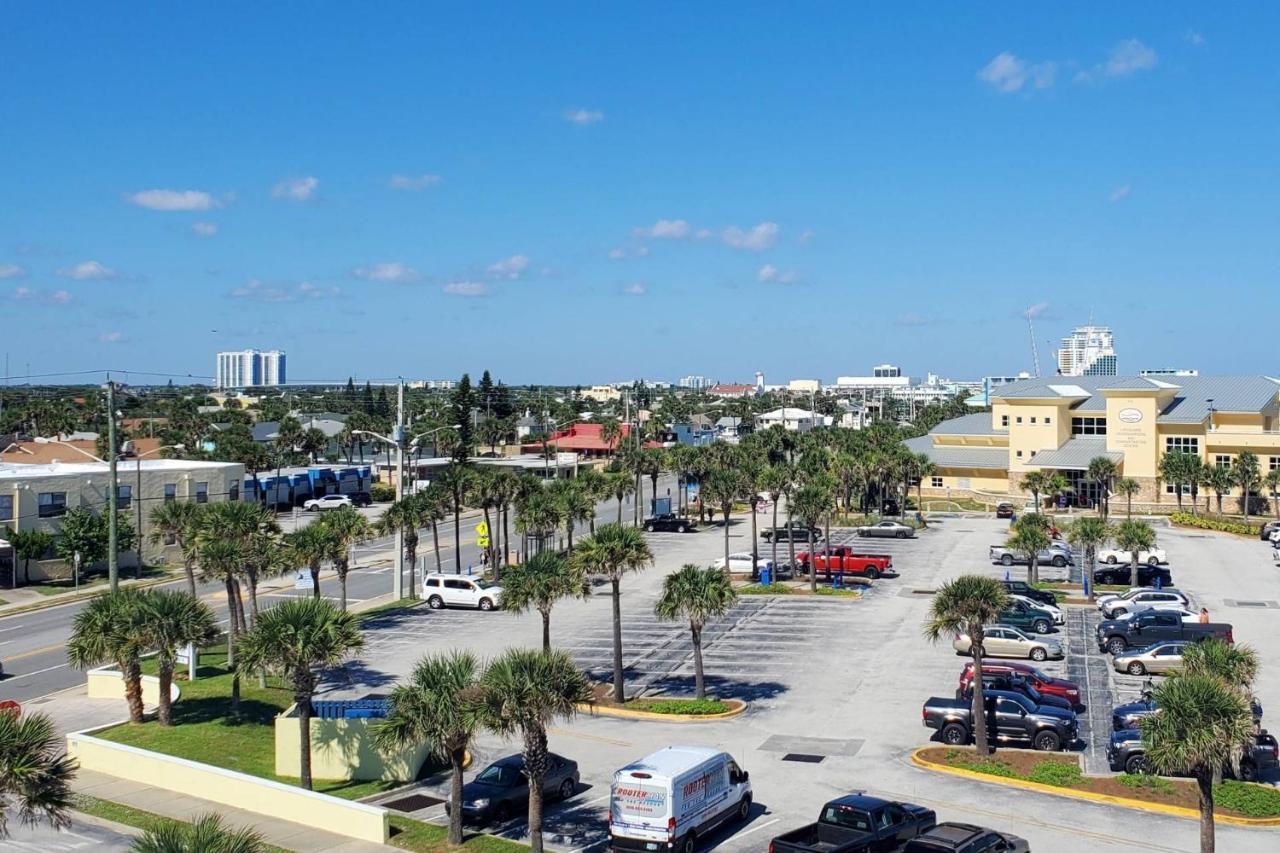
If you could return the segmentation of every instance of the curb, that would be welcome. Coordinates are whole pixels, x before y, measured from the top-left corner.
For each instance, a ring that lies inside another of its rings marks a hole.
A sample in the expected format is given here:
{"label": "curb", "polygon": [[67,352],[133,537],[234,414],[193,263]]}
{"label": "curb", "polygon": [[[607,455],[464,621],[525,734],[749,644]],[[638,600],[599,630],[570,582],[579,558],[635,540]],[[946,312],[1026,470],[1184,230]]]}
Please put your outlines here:
{"label": "curb", "polygon": [[602,716],[649,721],[682,722],[698,722],[722,720],[742,715],[748,709],[745,701],[734,699],[721,700],[734,706],[728,712],[698,715],[686,714],[664,714],[591,704],[579,704],[574,707],[580,712]]}
{"label": "curb", "polygon": [[[104,587],[81,593],[66,593],[48,597],[44,600],[24,605],[0,608],[0,618],[32,612],[75,603],[95,597],[100,594],[107,591],[109,587]],[[138,589],[170,583],[183,580],[185,576],[176,574],[165,578],[154,578],[120,585]]]}
{"label": "curb", "polygon": [[[1042,784],[1029,781],[996,776],[940,764],[922,757],[921,753],[930,747],[921,747],[912,751],[910,757],[913,764],[923,769],[994,784],[1058,796],[1190,819],[1198,821],[1200,816],[1198,810]],[[1231,816],[1215,812],[1215,821],[1233,825],[1258,828],[1280,826],[1280,818],[1252,818]]]}

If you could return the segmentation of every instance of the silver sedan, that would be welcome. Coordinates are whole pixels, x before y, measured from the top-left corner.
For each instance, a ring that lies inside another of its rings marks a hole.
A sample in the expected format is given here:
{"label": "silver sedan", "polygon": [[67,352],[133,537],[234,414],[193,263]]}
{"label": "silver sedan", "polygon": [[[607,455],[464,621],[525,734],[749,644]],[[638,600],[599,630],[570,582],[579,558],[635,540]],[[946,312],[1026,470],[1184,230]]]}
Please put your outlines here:
{"label": "silver sedan", "polygon": [[895,538],[902,539],[915,537],[915,529],[909,525],[889,520],[883,520],[873,525],[860,526],[854,529],[859,537],[874,537]]}
{"label": "silver sedan", "polygon": [[1180,642],[1164,642],[1116,656],[1113,660],[1114,669],[1118,672],[1126,672],[1131,675],[1138,676],[1150,673],[1157,674],[1167,674],[1180,672],[1183,665],[1182,655],[1184,644]]}

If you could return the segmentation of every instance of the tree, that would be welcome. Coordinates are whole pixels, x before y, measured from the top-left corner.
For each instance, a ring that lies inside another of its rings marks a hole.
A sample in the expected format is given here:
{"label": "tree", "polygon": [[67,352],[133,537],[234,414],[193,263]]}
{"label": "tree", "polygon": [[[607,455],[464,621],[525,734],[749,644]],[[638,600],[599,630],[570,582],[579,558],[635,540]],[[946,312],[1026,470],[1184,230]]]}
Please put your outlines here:
{"label": "tree", "polygon": [[447,654],[423,657],[416,663],[408,682],[397,686],[391,693],[387,718],[373,731],[374,742],[383,753],[407,746],[425,745],[432,755],[450,763],[451,783],[448,842],[458,846],[463,842],[462,808],[463,774],[467,751],[479,725],[478,690],[479,666],[476,658],[468,652],[455,651]]}
{"label": "tree", "polygon": [[480,708],[486,725],[502,736],[520,735],[522,742],[522,756],[529,789],[528,828],[532,853],[542,853],[542,788],[547,766],[547,727],[557,721],[573,718],[579,704],[589,703],[593,697],[587,680],[565,652],[511,649],[488,665],[481,679]]}
{"label": "tree", "polygon": [[62,518],[55,548],[60,557],[69,564],[75,564],[77,553],[80,557],[80,565],[87,568],[107,558],[109,541],[106,520],[85,507],[75,507],[68,510]]}
{"label": "tree", "polygon": [[791,475],[791,471],[782,463],[768,465],[763,471],[760,480],[760,488],[769,494],[772,507],[772,535],[770,536],[771,560],[775,573],[778,565],[777,550],[778,542],[777,529],[779,501],[787,490]]}
{"label": "tree", "polygon": [[700,700],[705,698],[705,690],[702,651],[702,632],[708,620],[724,615],[733,607],[737,597],[727,574],[714,568],[701,568],[692,564],[685,564],[681,569],[665,577],[660,595],[655,605],[655,613],[659,619],[667,621],[685,620],[689,623],[695,664],[695,697]]}
{"label": "tree", "polygon": [[623,669],[620,600],[620,583],[625,574],[640,571],[652,564],[653,555],[642,533],[636,528],[612,524],[603,526],[580,543],[573,558],[585,575],[601,575],[609,581],[611,586],[613,630],[613,668],[614,698],[620,705],[626,701]]}
{"label": "tree", "polygon": [[29,714],[22,716],[13,712],[0,712],[0,840],[8,836],[7,820],[12,806],[16,804],[18,817],[23,824],[33,825],[42,819],[55,829],[69,828],[72,792],[70,786],[77,764],[63,753],[64,740],[49,717],[43,714]]}
{"label": "tree", "polygon": [[1215,849],[1214,778],[1223,766],[1238,764],[1243,745],[1251,738],[1254,728],[1251,704],[1241,692],[1228,686],[1220,679],[1209,675],[1185,673],[1165,681],[1156,688],[1153,699],[1161,712],[1142,718],[1139,723],[1146,749],[1146,759],[1155,771],[1164,774],[1188,773],[1194,776],[1199,796],[1201,853],[1212,853]]}
{"label": "tree", "polygon": [[1202,675],[1217,678],[1230,687],[1240,690],[1247,699],[1252,697],[1252,685],[1260,668],[1256,650],[1244,644],[1232,644],[1216,638],[1208,638],[1202,641],[1188,644],[1183,649],[1182,675]]}
{"label": "tree", "polygon": [[700,491],[703,501],[722,511],[723,523],[724,571],[728,573],[730,548],[729,537],[729,525],[730,515],[734,501],[741,497],[745,491],[743,479],[740,469],[731,461],[724,464],[717,464],[701,482]]}
{"label": "tree", "polygon": [[150,516],[152,532],[149,538],[153,545],[164,545],[171,541],[177,545],[181,553],[189,592],[193,597],[197,594],[195,580],[196,553],[193,546],[202,509],[202,505],[193,502],[173,500],[162,503],[153,509]]}
{"label": "tree", "polygon": [[315,427],[310,427],[303,432],[299,445],[300,450],[307,454],[312,465],[316,463],[318,454],[325,452],[329,445],[329,441],[324,432]]}
{"label": "tree", "polygon": [[595,510],[595,501],[577,481],[564,479],[555,481],[549,485],[551,497],[557,503],[561,520],[564,525],[567,538],[568,551],[571,555],[573,549],[573,532],[576,525],[594,518]]}
{"label": "tree", "polygon": [[428,491],[405,496],[389,505],[374,527],[377,532],[384,535],[393,534],[398,530],[402,533],[405,561],[410,571],[407,598],[417,598],[415,574],[419,539],[418,530],[425,523],[431,523],[435,540],[437,572],[440,568],[439,545],[436,523],[445,516],[443,506],[439,504],[440,492],[430,490],[437,488],[433,485]]}
{"label": "tree", "polygon": [[1274,468],[1268,472],[1265,478],[1265,482],[1270,492],[1270,500],[1277,519],[1280,519],[1280,468]]}
{"label": "tree", "polygon": [[1041,509],[1040,496],[1042,492],[1047,491],[1049,476],[1046,472],[1039,470],[1034,470],[1024,475],[1022,479],[1022,490],[1032,492],[1035,507],[1038,513]]}
{"label": "tree", "polygon": [[235,829],[228,826],[217,813],[207,813],[197,816],[192,822],[174,821],[159,821],[154,828],[143,832],[131,845],[131,853],[266,853],[269,847],[260,834],[249,827]]}
{"label": "tree", "polygon": [[[1183,487],[1188,484],[1188,462],[1192,455],[1184,452],[1171,452],[1163,455],[1160,460],[1159,469],[1161,479],[1166,483],[1174,487],[1174,491],[1179,511],[1182,509]],[[1198,456],[1194,457],[1198,461]]]}
{"label": "tree", "polygon": [[1019,518],[1014,524],[1005,544],[1007,548],[1025,557],[1028,561],[1028,571],[1027,582],[1031,584],[1038,582],[1038,568],[1039,554],[1050,546],[1052,540],[1048,531],[1045,517],[1037,513],[1029,513]]}
{"label": "tree", "polygon": [[813,530],[820,522],[822,516],[830,510],[833,496],[825,477],[812,478],[798,489],[789,505],[794,503],[794,512],[800,519],[807,529],[810,563],[809,572],[811,592],[816,592],[817,585],[816,556],[814,547]]}
{"label": "tree", "polygon": [[[32,559],[39,560],[53,545],[55,540],[52,534],[39,529],[27,529],[15,532],[12,528],[6,528],[5,537],[9,542],[13,549],[15,559],[23,561],[23,585],[30,585],[29,564]],[[15,573],[15,587],[17,586]]]}
{"label": "tree", "polygon": [[209,605],[186,592],[147,589],[142,594],[140,600],[146,645],[157,652],[159,690],[158,707],[158,721],[161,726],[172,726],[172,709],[170,693],[178,650],[190,644],[200,646],[213,642],[219,634],[217,619]]}
{"label": "tree", "polygon": [[1249,451],[1242,451],[1235,459],[1231,469],[1232,480],[1234,484],[1239,486],[1241,490],[1241,504],[1246,523],[1248,523],[1251,509],[1250,504],[1250,496],[1257,491],[1260,483],[1260,470],[1257,456]]}
{"label": "tree", "polygon": [[280,496],[280,473],[284,458],[290,458],[303,439],[303,430],[299,421],[291,415],[286,415],[277,424],[276,437],[273,442],[276,460],[276,476],[274,500],[275,505],[281,503]]}
{"label": "tree", "polygon": [[611,496],[617,500],[618,514],[618,525],[622,524],[623,503],[626,498],[635,493],[635,486],[630,475],[624,472],[612,472],[608,474],[611,491]]}
{"label": "tree", "polygon": [[549,551],[542,551],[521,564],[508,568],[503,577],[503,604],[506,609],[518,614],[537,609],[542,619],[543,650],[550,651],[550,618],[553,605],[560,599],[573,597],[585,598],[590,596],[590,585],[578,562]]}
{"label": "tree", "polygon": [[337,665],[350,653],[364,646],[355,615],[337,609],[328,600],[316,598],[288,600],[262,612],[256,623],[241,639],[241,652],[235,666],[241,671],[275,670],[291,682],[299,720],[301,787],[310,790],[312,786],[310,722],[312,715],[311,701],[320,669]]}
{"label": "tree", "polygon": [[616,417],[608,417],[601,420],[601,439],[611,450],[616,451],[618,443],[622,434],[621,427]]}
{"label": "tree", "polygon": [[1096,555],[1099,548],[1111,539],[1113,532],[1109,524],[1100,517],[1082,516],[1069,525],[1066,532],[1068,541],[1083,551],[1082,576],[1084,572],[1090,573],[1086,585],[1089,591],[1089,600],[1093,602],[1095,594],[1092,576],[1092,572],[1096,562]]}
{"label": "tree", "polygon": [[1113,483],[1118,474],[1118,468],[1115,462],[1106,456],[1098,456],[1089,461],[1086,471],[1086,479],[1098,485],[1103,495],[1102,515],[1105,519],[1109,517],[1109,501]]}
{"label": "tree", "polygon": [[1115,480],[1114,487],[1115,493],[1126,497],[1126,518],[1132,519],[1132,502],[1133,496],[1139,492],[1141,487],[1137,480],[1126,477],[1122,477]]}
{"label": "tree", "polygon": [[980,756],[990,752],[983,694],[983,680],[982,663],[985,652],[983,645],[985,627],[999,621],[1001,612],[1007,608],[1009,599],[1004,587],[995,579],[977,575],[962,575],[940,587],[931,601],[928,618],[924,627],[924,636],[934,643],[947,636],[963,634],[970,638],[970,653],[973,658],[972,699],[971,709],[976,751]]}
{"label": "tree", "polygon": [[450,400],[450,422],[457,427],[456,433],[459,440],[453,455],[455,463],[465,463],[474,444],[472,412],[475,404],[474,395],[469,374],[464,373],[452,392]]}
{"label": "tree", "polygon": [[142,605],[142,591],[129,587],[122,587],[116,591],[94,597],[74,617],[71,637],[67,645],[67,658],[72,667],[83,670],[109,663],[116,665],[121,673],[131,723],[141,723],[143,718],[140,657],[149,645],[149,636]]}
{"label": "tree", "polygon": [[1206,465],[1204,469],[1204,484],[1215,493],[1217,509],[1219,516],[1223,513],[1222,501],[1223,497],[1230,489],[1233,484],[1232,472],[1229,468],[1218,465]]}
{"label": "tree", "polygon": [[[325,514],[318,523],[323,525],[328,532],[331,547],[329,554],[340,583],[341,596],[340,601],[340,609],[347,610],[347,581],[350,564],[351,548],[357,543],[367,540],[372,534],[372,526],[366,517],[352,506],[342,506]],[[410,596],[412,599],[413,575],[411,567],[410,578]]]}
{"label": "tree", "polygon": [[334,549],[332,532],[321,520],[284,535],[284,539],[289,548],[296,554],[300,563],[308,567],[312,582],[312,594],[315,599],[320,599],[320,567],[323,562],[332,558]]}
{"label": "tree", "polygon": [[462,557],[460,516],[463,506],[465,496],[470,487],[472,472],[470,466],[465,463],[465,456],[460,462],[455,452],[455,459],[443,469],[435,479],[450,499],[450,507],[453,514],[455,566],[455,573],[461,574],[461,563]]}
{"label": "tree", "polygon": [[1142,521],[1126,520],[1118,525],[1115,530],[1114,537],[1117,547],[1130,553],[1131,568],[1130,585],[1135,587],[1139,585],[1138,577],[1140,557],[1140,552],[1149,551],[1155,546],[1156,538],[1155,531],[1147,523]]}

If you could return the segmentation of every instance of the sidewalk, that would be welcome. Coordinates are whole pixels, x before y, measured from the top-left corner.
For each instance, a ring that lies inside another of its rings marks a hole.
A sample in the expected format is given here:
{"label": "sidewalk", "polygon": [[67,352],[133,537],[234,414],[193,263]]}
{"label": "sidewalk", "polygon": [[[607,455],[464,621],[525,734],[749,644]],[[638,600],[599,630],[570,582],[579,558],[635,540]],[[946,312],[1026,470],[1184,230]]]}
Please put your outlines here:
{"label": "sidewalk", "polygon": [[[80,590],[71,590],[50,594],[43,594],[30,587],[0,588],[0,599],[6,603],[0,606],[0,617],[26,610],[42,609],[85,599],[106,591],[107,583],[96,583],[91,586],[87,585]],[[138,585],[144,587],[169,583],[182,579],[186,576],[180,570],[163,577],[152,577],[136,580],[131,577],[121,577],[120,582],[121,586],[133,586]]]}

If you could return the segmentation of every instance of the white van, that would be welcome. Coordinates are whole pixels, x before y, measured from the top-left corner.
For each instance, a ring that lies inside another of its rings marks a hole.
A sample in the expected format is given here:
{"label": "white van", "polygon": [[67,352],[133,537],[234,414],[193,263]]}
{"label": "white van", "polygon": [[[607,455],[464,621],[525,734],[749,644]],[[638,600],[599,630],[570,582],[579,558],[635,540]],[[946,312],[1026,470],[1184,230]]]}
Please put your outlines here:
{"label": "white van", "polygon": [[740,768],[729,754],[709,747],[673,746],[662,749],[615,772],[610,797],[610,850],[617,851],[673,851],[694,853],[699,839],[730,819],[747,820],[753,796],[748,773]]}

